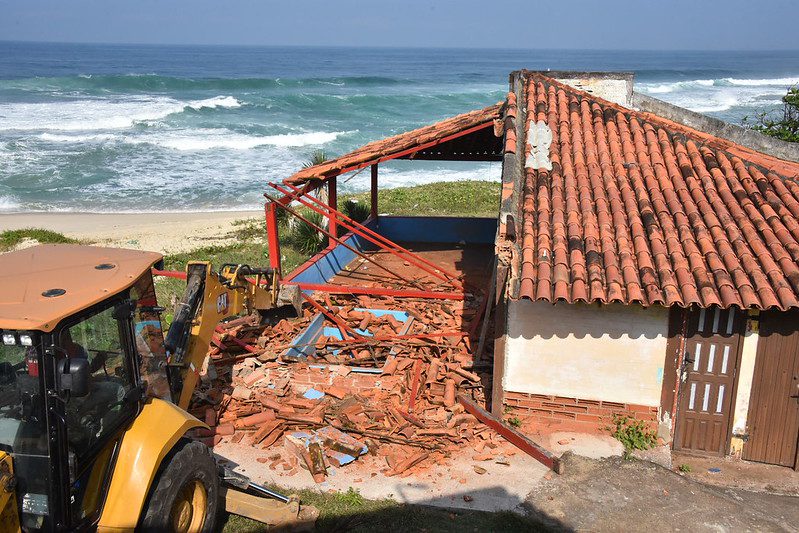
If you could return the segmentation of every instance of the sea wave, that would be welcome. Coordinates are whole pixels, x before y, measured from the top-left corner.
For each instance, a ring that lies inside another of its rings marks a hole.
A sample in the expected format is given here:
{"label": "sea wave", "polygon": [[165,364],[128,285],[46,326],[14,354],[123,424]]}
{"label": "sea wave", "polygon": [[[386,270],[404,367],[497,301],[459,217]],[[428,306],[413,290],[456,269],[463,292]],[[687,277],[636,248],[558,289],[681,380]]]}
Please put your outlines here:
{"label": "sea wave", "polygon": [[0,212],[5,211],[14,211],[19,209],[20,205],[15,199],[10,196],[0,195]]}
{"label": "sea wave", "polygon": [[230,96],[219,96],[189,103],[185,106],[197,110],[205,108],[213,109],[220,108],[237,108],[242,106],[242,103],[234,97]]}
{"label": "sea wave", "polygon": [[157,75],[153,73],[136,74],[136,73],[120,75],[83,75],[59,77],[40,77],[6,80],[0,80],[0,89],[16,89],[47,92],[60,91],[75,91],[128,92],[140,93],[181,91],[187,90],[230,91],[243,90],[259,90],[277,88],[330,87],[363,87],[390,86],[413,83],[407,79],[383,76],[343,76],[324,78],[315,77],[303,78],[187,78]]}
{"label": "sea wave", "polygon": [[194,130],[156,132],[138,135],[93,134],[85,135],[43,133],[37,137],[44,141],[56,143],[70,143],[74,144],[93,143],[146,144],[181,151],[199,151],[215,149],[248,150],[263,146],[286,147],[297,147],[321,145],[334,141],[340,136],[355,132],[342,131],[330,132],[319,131],[259,136],[239,134],[226,129],[198,129]]}
{"label": "sea wave", "polygon": [[188,109],[194,110],[232,108],[240,107],[242,103],[232,96],[218,96],[201,100],[183,101],[165,97],[150,97],[106,98],[30,103],[0,103],[0,110],[0,131],[17,130],[24,131],[39,130],[70,131],[112,130],[130,128],[138,123],[159,120]]}
{"label": "sea wave", "polygon": [[262,146],[289,147],[299,147],[325,144],[348,132],[309,132],[303,133],[273,135],[267,136],[253,136],[227,133],[223,134],[213,133],[184,135],[180,134],[172,134],[164,136],[144,136],[136,138],[135,142],[151,144],[180,151],[198,151],[216,149],[247,150]]}
{"label": "sea wave", "polygon": [[792,76],[790,77],[777,78],[755,79],[722,78],[724,79],[722,81],[732,85],[747,86],[783,86],[785,87],[799,84],[799,76]]}
{"label": "sea wave", "polygon": [[799,81],[792,78],[744,79],[721,78],[717,79],[702,79],[678,81],[667,83],[638,83],[635,88],[643,93],[664,99],[676,105],[701,113],[722,113],[735,108],[753,108],[760,109],[770,106],[780,105],[782,97],[791,81]]}

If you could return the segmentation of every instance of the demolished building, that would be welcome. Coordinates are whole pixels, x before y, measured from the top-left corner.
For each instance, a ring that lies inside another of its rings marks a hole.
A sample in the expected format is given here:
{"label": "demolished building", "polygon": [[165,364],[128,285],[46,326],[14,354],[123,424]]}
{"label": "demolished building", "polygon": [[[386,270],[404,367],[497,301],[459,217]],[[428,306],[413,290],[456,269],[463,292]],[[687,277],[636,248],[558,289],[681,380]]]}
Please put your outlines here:
{"label": "demolished building", "polygon": [[[550,431],[606,432],[617,414],[645,422],[672,449],[719,456],[734,453],[746,459],[799,468],[799,165],[799,148],[634,93],[632,74],[513,72],[506,101],[369,144],[341,157],[304,169],[269,188],[266,214],[271,267],[281,274],[278,211],[302,217],[299,207],[317,212],[328,222],[318,226],[330,245],[281,279],[303,291],[306,306],[302,317],[264,327],[243,323],[222,327],[210,354],[228,384],[227,394],[214,393],[195,407],[215,428],[213,435],[268,447],[282,438],[313,473],[315,463],[348,464],[362,443],[372,452],[385,444],[386,475],[406,475],[421,464],[442,461],[459,447],[503,457],[499,434],[556,470],[558,460],[508,426],[495,426],[512,417],[529,434]],[[379,165],[394,159],[502,162],[502,190],[496,218],[384,216],[378,210]],[[338,210],[338,176],[369,169],[371,177],[370,217],[357,223]],[[323,200],[311,194],[320,188],[328,192]],[[282,464],[289,472],[297,468],[296,460]]]}

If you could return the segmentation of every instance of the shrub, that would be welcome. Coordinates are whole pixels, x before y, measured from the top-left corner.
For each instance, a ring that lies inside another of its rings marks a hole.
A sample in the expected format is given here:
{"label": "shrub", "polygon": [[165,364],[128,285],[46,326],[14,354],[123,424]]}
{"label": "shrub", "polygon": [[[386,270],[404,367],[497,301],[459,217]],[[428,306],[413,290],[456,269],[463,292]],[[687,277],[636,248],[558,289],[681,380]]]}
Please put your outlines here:
{"label": "shrub", "polygon": [[371,208],[367,203],[352,199],[345,201],[342,207],[342,212],[347,216],[357,222],[362,223],[371,215]]}
{"label": "shrub", "polygon": [[[290,230],[289,241],[293,244],[303,253],[307,255],[312,255],[320,250],[324,241],[324,235],[319,231],[313,227],[298,219],[292,218],[290,222]],[[323,227],[323,217],[318,213],[306,209],[301,211],[300,214],[309,221],[317,226]]]}
{"label": "shrub", "polygon": [[[781,119],[775,118],[764,112],[757,115],[755,123],[751,127],[755,130],[770,136],[789,142],[799,142],[799,86],[795,86],[788,89],[787,94],[782,98],[783,104],[783,115]],[[747,124],[747,118],[744,118],[744,123]]]}
{"label": "shrub", "polygon": [[612,420],[615,427],[611,435],[624,445],[624,458],[629,459],[633,450],[645,450],[653,448],[657,442],[657,437],[655,432],[647,427],[645,422],[628,416],[614,415]]}

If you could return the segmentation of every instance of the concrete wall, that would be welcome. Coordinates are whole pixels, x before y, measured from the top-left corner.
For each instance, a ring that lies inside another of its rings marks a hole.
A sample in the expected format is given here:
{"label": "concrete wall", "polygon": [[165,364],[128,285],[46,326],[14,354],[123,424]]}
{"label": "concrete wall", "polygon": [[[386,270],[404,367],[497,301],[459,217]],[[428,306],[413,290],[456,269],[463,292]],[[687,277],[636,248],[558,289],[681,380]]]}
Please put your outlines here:
{"label": "concrete wall", "polygon": [[781,159],[792,161],[799,161],[799,143],[791,143],[765,135],[756,131],[733,124],[679,107],[661,100],[644,95],[637,92],[633,94],[632,101],[634,107],[639,110],[649,112],[692,128],[723,138]]}
{"label": "concrete wall", "polygon": [[626,107],[632,107],[634,74],[630,72],[591,72],[569,71],[541,71],[541,73],[568,85]]}
{"label": "concrete wall", "polygon": [[658,306],[647,308],[635,305],[559,304],[522,300],[508,302],[508,330],[502,386],[507,391],[546,395],[553,395],[658,407],[660,402],[668,327],[668,309]]}

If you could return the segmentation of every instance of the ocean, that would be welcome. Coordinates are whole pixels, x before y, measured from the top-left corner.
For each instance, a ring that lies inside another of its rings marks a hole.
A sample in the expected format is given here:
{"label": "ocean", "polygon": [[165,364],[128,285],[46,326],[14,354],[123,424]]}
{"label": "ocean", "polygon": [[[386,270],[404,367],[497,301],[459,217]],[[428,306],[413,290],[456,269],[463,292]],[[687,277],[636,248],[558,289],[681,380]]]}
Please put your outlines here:
{"label": "ocean", "polygon": [[[370,141],[503,100],[510,71],[518,69],[635,71],[635,90],[735,124],[762,111],[776,111],[788,87],[799,82],[799,52],[669,52],[514,50],[90,45],[0,42],[0,211],[77,211],[100,212],[200,211],[261,208],[266,183],[291,175],[318,149],[333,158]],[[451,163],[396,161],[381,166],[381,186],[390,187],[444,180],[499,179],[500,164]],[[342,189],[356,192],[369,186],[365,173],[348,180]]]}

